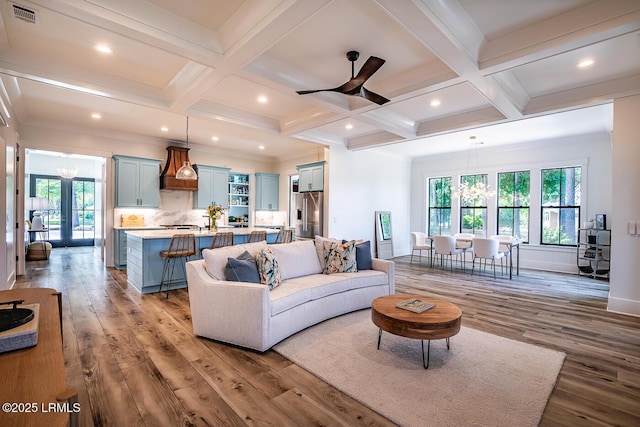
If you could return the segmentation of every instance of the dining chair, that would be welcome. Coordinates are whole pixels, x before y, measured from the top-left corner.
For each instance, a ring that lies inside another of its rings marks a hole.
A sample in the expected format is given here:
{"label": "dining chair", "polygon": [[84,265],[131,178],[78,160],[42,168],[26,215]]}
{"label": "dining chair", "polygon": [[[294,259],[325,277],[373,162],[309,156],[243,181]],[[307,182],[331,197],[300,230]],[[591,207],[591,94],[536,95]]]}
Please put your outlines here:
{"label": "dining chair", "polygon": [[[453,256],[454,254],[458,260],[459,256],[463,251],[462,249],[456,247],[456,241],[455,237],[451,236],[438,235],[433,237],[433,242],[434,252],[435,256],[440,255],[441,264],[443,266],[444,256],[448,256],[450,260],[451,270],[453,272]],[[462,265],[463,270],[465,265]]]}
{"label": "dining chair", "polygon": [[427,243],[427,237],[425,233],[421,232],[411,232],[412,248],[411,259],[411,263],[413,262],[413,258],[415,250],[419,251],[420,262],[421,264],[421,258],[422,254],[421,254],[423,250],[429,251],[429,263],[432,264],[432,248],[431,244]]}
{"label": "dining chair", "polygon": [[[185,264],[191,256],[196,255],[196,243],[194,234],[176,234],[171,237],[168,249],[160,252],[160,256],[164,259],[164,263],[159,292],[161,292],[164,285],[167,285],[167,299],[169,296],[170,286],[175,283],[186,281],[186,273]],[[177,263],[181,264],[184,274],[184,280],[174,282],[173,276],[176,264]]]}
{"label": "dining chair", "polygon": [[233,246],[234,242],[234,232],[216,232],[213,237],[211,245],[209,249],[213,249],[218,248],[229,246]]}
{"label": "dining chair", "polygon": [[502,243],[505,242],[510,242],[516,239],[513,236],[509,235],[493,235],[489,238],[500,240],[499,246],[499,250],[505,254],[505,256],[509,255],[510,253],[510,248],[508,244]]}
{"label": "dining chair", "polygon": [[247,239],[247,243],[251,243],[255,242],[266,241],[267,238],[266,231],[251,231]]}
{"label": "dining chair", "polygon": [[280,229],[277,234],[274,243],[277,244],[288,243],[292,242],[293,231],[290,229]]}
{"label": "dining chair", "polygon": [[456,239],[456,247],[463,250],[463,262],[466,263],[466,253],[473,253],[473,240],[475,237],[475,235],[470,233],[457,233],[453,235]]}
{"label": "dining chair", "polygon": [[501,264],[501,274],[504,274],[503,269],[503,265],[502,258],[506,255],[499,250],[500,241],[494,238],[474,238],[474,254],[471,274],[473,275],[475,267],[475,262],[476,258],[479,258],[480,268],[482,268],[482,260],[485,259],[485,272],[486,270],[486,261],[491,260],[493,268],[493,275],[496,279],[495,261],[500,258]]}

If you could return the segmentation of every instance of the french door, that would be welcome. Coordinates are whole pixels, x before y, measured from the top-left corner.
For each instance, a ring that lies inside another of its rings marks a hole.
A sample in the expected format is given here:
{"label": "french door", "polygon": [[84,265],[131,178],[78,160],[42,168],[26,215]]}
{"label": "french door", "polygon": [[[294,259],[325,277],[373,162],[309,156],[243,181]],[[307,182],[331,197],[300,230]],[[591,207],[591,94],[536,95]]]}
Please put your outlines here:
{"label": "french door", "polygon": [[55,247],[76,246],[94,246],[95,230],[95,180],[90,178],[81,178],[65,179],[55,176],[31,175],[30,184],[30,196],[48,199],[49,208],[42,211],[43,225],[49,229],[48,241]]}

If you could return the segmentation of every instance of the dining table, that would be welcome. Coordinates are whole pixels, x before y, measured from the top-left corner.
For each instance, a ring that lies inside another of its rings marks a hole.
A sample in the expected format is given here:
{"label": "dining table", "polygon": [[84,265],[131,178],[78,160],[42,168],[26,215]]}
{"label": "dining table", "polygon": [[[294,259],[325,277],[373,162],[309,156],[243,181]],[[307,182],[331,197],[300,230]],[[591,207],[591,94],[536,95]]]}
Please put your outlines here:
{"label": "dining table", "polygon": [[[495,237],[500,243],[501,246],[506,246],[508,250],[509,266],[509,279],[512,280],[513,276],[513,257],[512,254],[515,247],[516,253],[516,275],[519,275],[519,269],[520,249],[521,241],[511,236],[506,236],[501,236]],[[465,236],[463,237],[457,236],[456,241],[457,247],[459,243],[465,244],[473,244],[473,237],[469,236]],[[426,239],[428,239],[432,248],[433,248],[433,236],[427,236]]]}
{"label": "dining table", "polygon": [[513,249],[516,248],[516,275],[519,275],[519,267],[520,249],[521,241],[510,236],[501,236],[505,238],[498,237],[496,239],[500,241],[500,245],[504,245],[508,248],[509,264],[509,277],[511,281],[513,274]]}

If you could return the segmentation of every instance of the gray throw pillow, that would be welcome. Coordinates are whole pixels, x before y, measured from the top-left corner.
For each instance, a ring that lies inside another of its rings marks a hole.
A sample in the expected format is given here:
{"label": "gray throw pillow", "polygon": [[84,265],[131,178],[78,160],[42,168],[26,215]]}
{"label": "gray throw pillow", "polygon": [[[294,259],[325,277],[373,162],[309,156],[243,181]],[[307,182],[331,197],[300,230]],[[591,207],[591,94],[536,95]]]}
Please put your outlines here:
{"label": "gray throw pillow", "polygon": [[260,283],[260,278],[255,260],[249,252],[245,251],[236,258],[229,258],[225,269],[225,274],[228,281],[234,281],[254,283]]}

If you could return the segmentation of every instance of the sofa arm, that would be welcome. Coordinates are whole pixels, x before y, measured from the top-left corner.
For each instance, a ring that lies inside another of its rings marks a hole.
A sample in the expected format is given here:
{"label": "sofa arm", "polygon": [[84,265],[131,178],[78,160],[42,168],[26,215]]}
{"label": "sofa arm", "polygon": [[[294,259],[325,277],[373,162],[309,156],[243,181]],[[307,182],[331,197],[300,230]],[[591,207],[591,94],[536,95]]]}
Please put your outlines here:
{"label": "sofa arm", "polygon": [[372,258],[372,266],[373,270],[384,272],[387,274],[388,278],[389,290],[389,294],[395,294],[395,264],[393,261],[385,260],[377,258]]}
{"label": "sofa arm", "polygon": [[206,271],[204,260],[186,262],[186,267],[193,331],[195,335],[205,337],[262,351],[266,350],[266,339],[268,335],[268,322],[270,314],[269,291],[268,287],[260,284],[217,280],[210,277]]}

